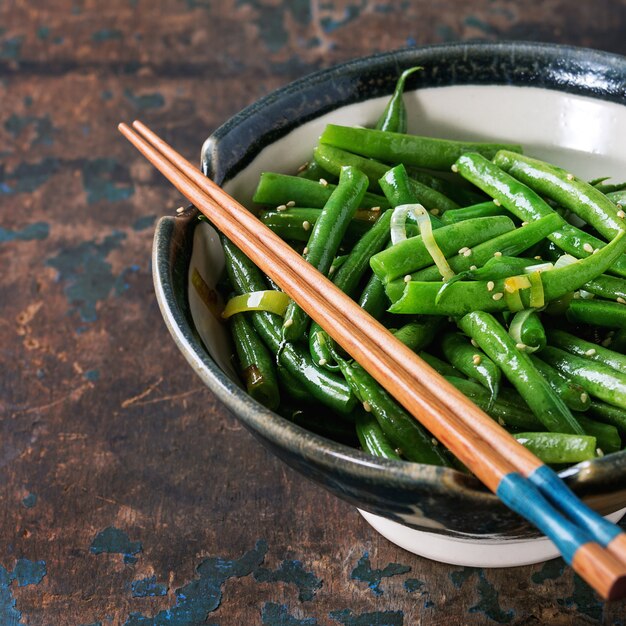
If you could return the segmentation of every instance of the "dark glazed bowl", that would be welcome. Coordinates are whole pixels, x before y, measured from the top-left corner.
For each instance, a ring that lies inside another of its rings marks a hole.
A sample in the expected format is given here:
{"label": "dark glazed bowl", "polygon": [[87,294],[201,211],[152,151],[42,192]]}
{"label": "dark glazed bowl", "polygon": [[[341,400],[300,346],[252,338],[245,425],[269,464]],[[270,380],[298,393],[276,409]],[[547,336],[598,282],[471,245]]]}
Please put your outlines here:
{"label": "dark glazed bowl", "polygon": [[[583,119],[597,130],[613,120],[604,140],[608,146],[600,170],[619,160],[612,138],[626,121],[626,59],[601,52],[548,45],[503,43],[446,45],[387,53],[351,62],[312,75],[284,87],[242,111],[217,130],[204,145],[201,162],[207,175],[244,201],[249,200],[251,173],[257,159],[265,147],[279,141],[289,142],[292,131],[310,122],[314,134],[319,117],[355,111],[355,123],[372,123],[372,112],[381,110],[385,100],[371,101],[390,95],[401,70],[414,65],[424,66],[423,72],[412,77],[407,86],[410,113],[419,118],[416,129],[424,134],[465,138],[497,136],[508,129],[532,149],[527,151],[548,157],[557,152],[567,167],[589,152],[599,152],[602,157],[604,147],[593,144],[594,138],[580,131],[572,140],[572,125]],[[165,217],[158,224],[154,245],[154,282],[161,310],[171,334],[195,372],[252,433],[287,464],[359,508],[414,528],[454,537],[514,539],[536,537],[536,531],[500,503],[477,480],[450,469],[379,459],[303,430],[252,400],[216,363],[203,346],[190,313],[187,284],[196,213],[191,210],[179,217]],[[598,510],[607,513],[626,507],[626,451],[572,467],[564,473],[570,486]],[[507,111],[504,125],[490,109],[481,117],[477,109],[490,106],[494,97]],[[553,124],[544,112],[557,102]],[[532,117],[539,119],[540,128],[533,130]]]}

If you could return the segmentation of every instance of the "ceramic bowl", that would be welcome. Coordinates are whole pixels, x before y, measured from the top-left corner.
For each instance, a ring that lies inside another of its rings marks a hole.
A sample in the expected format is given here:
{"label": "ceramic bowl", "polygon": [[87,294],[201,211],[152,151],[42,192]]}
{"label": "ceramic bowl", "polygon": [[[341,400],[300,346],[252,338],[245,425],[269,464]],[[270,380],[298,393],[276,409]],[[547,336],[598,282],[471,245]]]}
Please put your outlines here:
{"label": "ceramic bowl", "polygon": [[[249,202],[261,170],[291,172],[308,158],[326,122],[371,126],[380,114],[401,70],[420,64],[425,70],[409,78],[405,99],[409,114],[409,132],[439,137],[470,140],[495,140],[523,144],[526,153],[551,160],[587,178],[612,175],[621,180],[626,172],[626,59],[614,55],[560,46],[517,43],[445,45],[387,53],[346,63],[301,79],[261,99],[225,123],[204,144],[201,155],[203,171],[245,204]],[[540,561],[557,553],[529,524],[508,510],[474,478],[450,469],[380,459],[306,431],[257,403],[245,393],[230,366],[228,341],[223,328],[205,316],[188,287],[190,273],[195,267],[210,285],[214,285],[224,264],[218,238],[208,225],[200,225],[192,208],[178,217],[163,217],[157,227],[154,246],[154,283],[162,313],[175,342],[199,377],[258,439],[290,466],[357,507],[381,533],[405,548],[444,561],[469,565],[501,566]],[[575,466],[562,473],[569,485],[596,509],[617,518],[626,504],[626,451]]]}

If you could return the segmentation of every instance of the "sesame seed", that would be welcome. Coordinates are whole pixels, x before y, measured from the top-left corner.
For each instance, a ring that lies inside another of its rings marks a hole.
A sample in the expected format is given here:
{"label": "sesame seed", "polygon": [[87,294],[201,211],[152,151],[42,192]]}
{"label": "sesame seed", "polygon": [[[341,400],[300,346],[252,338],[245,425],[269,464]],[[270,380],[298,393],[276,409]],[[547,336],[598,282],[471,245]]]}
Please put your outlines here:
{"label": "sesame seed", "polygon": [[599,457],[603,457],[604,455],[604,453],[602,449],[601,448],[597,448],[596,451],[597,456]]}
{"label": "sesame seed", "polygon": [[523,221],[521,224],[522,227],[526,226],[530,223],[527,221]]}
{"label": "sesame seed", "polygon": [[295,201],[291,200],[286,203],[287,208],[288,207],[292,207],[296,205]]}
{"label": "sesame seed", "polygon": [[582,392],[580,395],[580,400],[582,403],[586,403],[589,399],[589,397],[587,393],[586,392]]}
{"label": "sesame seed", "polygon": [[591,348],[584,352],[585,356],[589,356],[590,357],[596,354],[596,349],[592,348]]}
{"label": "sesame seed", "polygon": [[455,173],[458,173],[458,166],[455,164],[454,163],[451,167],[451,171]]}
{"label": "sesame seed", "polygon": [[463,256],[467,257],[472,255],[472,250],[469,248],[468,248],[463,252]]}
{"label": "sesame seed", "polygon": [[471,265],[469,269],[473,271],[477,270],[479,268],[475,265]]}
{"label": "sesame seed", "polygon": [[300,166],[298,167],[297,172],[298,173],[299,173],[307,169],[309,165],[309,161],[305,162]]}
{"label": "sesame seed", "polygon": [[493,203],[497,206],[501,206],[501,202],[496,197],[494,200],[493,198]]}
{"label": "sesame seed", "polygon": [[539,255],[537,255],[533,257],[535,258],[533,259],[538,260],[542,260],[542,257]]}
{"label": "sesame seed", "polygon": [[411,281],[412,279],[412,275],[410,274],[406,274],[404,278],[404,282],[407,283]]}
{"label": "sesame seed", "polygon": [[434,446],[440,445],[439,444],[439,442],[434,438],[432,438],[431,441]]}
{"label": "sesame seed", "polygon": [[620,209],[619,211],[618,209],[617,215],[620,219],[624,219],[626,216],[626,212],[625,214],[624,210]]}
{"label": "sesame seed", "polygon": [[500,417],[498,417],[497,420],[499,424],[499,425],[504,426],[506,425],[505,421]]}
{"label": "sesame seed", "polygon": [[488,281],[487,286],[487,290],[491,292],[495,288],[495,284],[494,281]]}
{"label": "sesame seed", "polygon": [[503,256],[501,251],[496,251],[498,252],[495,252],[493,256],[498,258]]}
{"label": "sesame seed", "polygon": [[306,231],[308,231],[311,227],[311,226],[310,222],[305,220],[302,224],[302,228]]}
{"label": "sesame seed", "polygon": [[478,345],[476,341],[472,338],[470,341],[470,342],[474,347],[478,347]]}
{"label": "sesame seed", "polygon": [[370,411],[371,413],[371,406],[369,402],[365,401],[364,401],[362,405],[364,410],[369,413]]}
{"label": "sesame seed", "polygon": [[370,209],[370,211],[375,212],[379,212],[381,211],[381,207],[379,206],[375,206]]}
{"label": "sesame seed", "polygon": [[304,255],[308,254],[309,250],[307,245],[303,250],[303,255]]}
{"label": "sesame seed", "polygon": [[440,210],[436,208],[432,209],[430,211],[431,214],[436,216],[440,214]]}
{"label": "sesame seed", "polygon": [[482,360],[480,355],[478,354],[474,354],[472,360],[474,365],[478,365],[480,364]]}
{"label": "sesame seed", "polygon": [[319,184],[325,187],[328,186],[328,181],[326,179],[322,178],[319,179]]}
{"label": "sesame seed", "polygon": [[322,367],[326,365],[328,361],[324,358],[320,358],[318,362],[319,366],[323,366]]}
{"label": "sesame seed", "polygon": [[567,176],[567,180],[571,181],[574,180],[574,175],[570,173],[568,173]]}
{"label": "sesame seed", "polygon": [[616,298],[616,301],[621,304],[626,304],[626,299],[624,299],[624,298],[620,296]]}
{"label": "sesame seed", "polygon": [[597,249],[594,249],[592,254],[596,254],[599,250],[599,248],[595,248]]}
{"label": "sesame seed", "polygon": [[463,247],[457,251],[459,255],[464,255],[467,250],[469,250],[469,248],[467,247]]}
{"label": "sesame seed", "polygon": [[336,268],[335,266],[331,266],[328,272],[328,274],[329,276],[335,273]]}
{"label": "sesame seed", "polygon": [[527,347],[527,345],[521,342],[515,344],[517,349],[522,351],[526,349]]}
{"label": "sesame seed", "polygon": [[601,345],[604,347],[607,347],[611,345],[612,341],[612,337],[608,337],[608,336],[602,341]]}
{"label": "sesame seed", "polygon": [[287,209],[287,206],[284,204],[280,204],[282,205],[278,205],[276,208],[277,211],[283,211]]}
{"label": "sesame seed", "polygon": [[179,214],[183,213],[184,211],[184,207],[181,206],[176,209],[176,213]]}
{"label": "sesame seed", "polygon": [[584,250],[589,253],[593,253],[594,249],[592,245],[588,243],[585,243],[583,246],[583,250]]}
{"label": "sesame seed", "polygon": [[497,293],[492,296],[492,298],[495,302],[496,301],[500,300],[504,295],[503,293]]}
{"label": "sesame seed", "polygon": [[580,291],[577,291],[573,293],[573,298],[576,299],[580,299],[581,297]]}
{"label": "sesame seed", "polygon": [[293,319],[289,319],[285,321],[283,325],[283,328],[289,328],[292,324],[293,326]]}

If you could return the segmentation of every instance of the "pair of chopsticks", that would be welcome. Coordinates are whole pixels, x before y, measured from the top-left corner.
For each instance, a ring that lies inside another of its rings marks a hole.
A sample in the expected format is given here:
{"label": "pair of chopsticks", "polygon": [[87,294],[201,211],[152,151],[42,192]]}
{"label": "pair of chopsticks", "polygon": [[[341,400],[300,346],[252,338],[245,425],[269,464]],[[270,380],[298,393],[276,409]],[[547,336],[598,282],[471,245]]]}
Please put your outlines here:
{"label": "pair of chopsticks", "polygon": [[199,171],[142,123],[135,121],[132,128],[123,123],[119,125],[120,132],[191,202],[227,237],[270,277],[353,358],[357,361],[445,446],[508,506],[532,523],[554,542],[567,562],[605,599],[616,599],[626,595],[626,536],[618,527],[584,505],[554,473],[489,417],[326,278],[240,204]]}

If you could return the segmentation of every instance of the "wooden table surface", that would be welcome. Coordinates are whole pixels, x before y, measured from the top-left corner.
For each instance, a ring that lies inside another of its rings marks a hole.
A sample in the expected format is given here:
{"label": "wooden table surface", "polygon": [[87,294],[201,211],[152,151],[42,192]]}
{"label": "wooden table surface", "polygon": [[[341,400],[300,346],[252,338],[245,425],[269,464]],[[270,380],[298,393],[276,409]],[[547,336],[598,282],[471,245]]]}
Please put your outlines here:
{"label": "wooden table surface", "polygon": [[0,625],[170,625],[221,624],[392,626],[420,624],[625,624],[626,603],[604,604],[559,560],[509,571],[444,566],[409,554],[376,535],[353,508],[296,474],[264,450],[213,397],[183,360],[164,326],[153,294],[150,257],[154,220],[178,207],[182,201],[115,131],[116,122],[140,117],[194,160],[205,137],[235,112],[270,91],[312,71],[357,56],[401,47],[471,39],[523,39],[566,43],[626,53],[626,1],[589,2],[477,0],[470,9],[460,0],[396,2],[389,0],[223,0],[108,0],[52,0],[37,2],[3,0],[0,4],[0,429]]}

